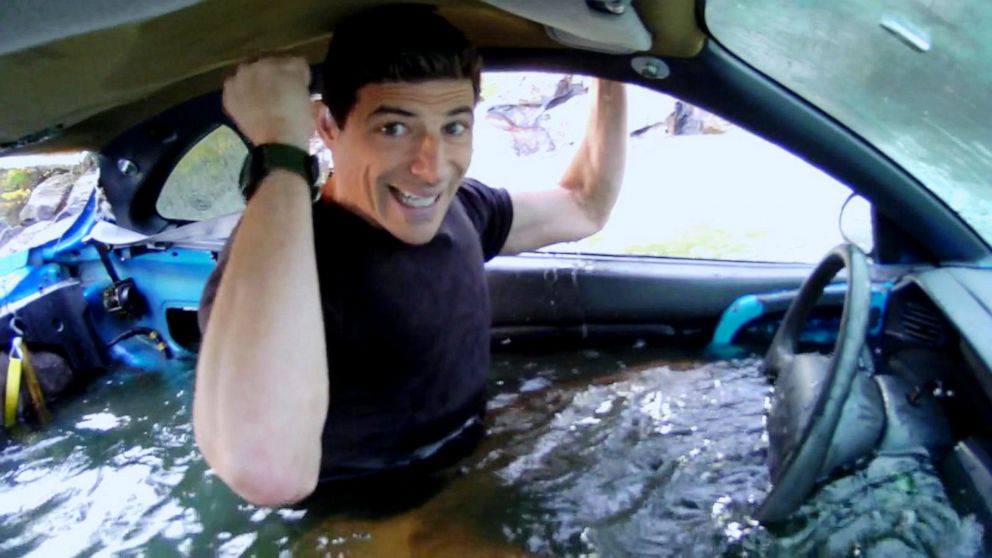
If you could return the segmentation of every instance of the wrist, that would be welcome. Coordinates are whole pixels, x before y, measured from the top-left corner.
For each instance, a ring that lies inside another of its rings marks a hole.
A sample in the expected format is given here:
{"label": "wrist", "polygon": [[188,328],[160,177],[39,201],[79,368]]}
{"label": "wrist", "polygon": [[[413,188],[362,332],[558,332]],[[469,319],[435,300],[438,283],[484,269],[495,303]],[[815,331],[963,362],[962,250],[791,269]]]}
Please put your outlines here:
{"label": "wrist", "polygon": [[309,191],[305,184],[305,180],[298,174],[284,169],[277,168],[269,172],[254,185],[251,191],[250,198],[246,198],[246,202],[259,197],[271,200],[273,195],[278,196],[282,199],[291,199],[295,200],[297,196],[304,197],[311,201]]}
{"label": "wrist", "polygon": [[319,178],[319,166],[316,158],[308,153],[306,149],[294,145],[281,143],[266,143],[257,145],[250,150],[246,158],[240,174],[241,189],[246,201],[250,199],[265,178],[274,172],[279,171],[295,174],[304,182],[308,189],[310,197],[315,200],[319,192],[318,182]]}
{"label": "wrist", "polygon": [[309,148],[310,140],[309,136],[305,136],[298,134],[272,132],[268,133],[262,134],[249,138],[253,146],[258,146],[271,144],[286,145],[294,147],[309,152]]}
{"label": "wrist", "polygon": [[284,118],[274,117],[251,134],[246,134],[253,145],[275,144],[290,145],[308,152],[311,134],[307,131],[305,126],[298,126]]}

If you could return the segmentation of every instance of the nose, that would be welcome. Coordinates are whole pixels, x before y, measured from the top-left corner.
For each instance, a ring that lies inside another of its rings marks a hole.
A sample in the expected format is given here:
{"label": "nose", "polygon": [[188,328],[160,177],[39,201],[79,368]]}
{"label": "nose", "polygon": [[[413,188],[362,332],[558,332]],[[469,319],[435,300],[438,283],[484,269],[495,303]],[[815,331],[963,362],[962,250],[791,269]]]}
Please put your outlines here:
{"label": "nose", "polygon": [[441,180],[443,161],[443,151],[442,144],[438,137],[434,134],[428,133],[423,136],[418,145],[417,150],[410,168],[410,172],[416,177],[425,182],[432,185],[436,184]]}

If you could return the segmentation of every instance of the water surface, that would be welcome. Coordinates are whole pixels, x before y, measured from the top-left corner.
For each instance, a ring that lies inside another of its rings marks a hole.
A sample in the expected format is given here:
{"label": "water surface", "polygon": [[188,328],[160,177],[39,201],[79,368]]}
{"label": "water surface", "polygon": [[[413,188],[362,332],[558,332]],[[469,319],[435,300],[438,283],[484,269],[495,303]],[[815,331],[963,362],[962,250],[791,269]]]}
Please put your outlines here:
{"label": "water surface", "polygon": [[[91,555],[196,556],[204,555],[393,556],[559,555],[574,556],[764,555],[823,547],[825,534],[814,526],[779,538],[758,527],[750,515],[768,491],[764,415],[769,386],[759,372],[757,357],[714,361],[639,344],[626,349],[565,351],[544,355],[499,353],[494,355],[488,425],[491,433],[470,456],[435,482],[345,495],[327,494],[298,507],[275,509],[244,504],[209,471],[195,446],[190,421],[192,374],[190,361],[160,372],[115,370],[91,386],[80,398],[61,406],[48,429],[25,436],[0,451],[0,555]],[[937,535],[956,534],[961,525],[952,511],[938,511]],[[857,537],[836,543],[848,551],[859,543]],[[373,502],[384,497],[392,503],[388,511]]]}

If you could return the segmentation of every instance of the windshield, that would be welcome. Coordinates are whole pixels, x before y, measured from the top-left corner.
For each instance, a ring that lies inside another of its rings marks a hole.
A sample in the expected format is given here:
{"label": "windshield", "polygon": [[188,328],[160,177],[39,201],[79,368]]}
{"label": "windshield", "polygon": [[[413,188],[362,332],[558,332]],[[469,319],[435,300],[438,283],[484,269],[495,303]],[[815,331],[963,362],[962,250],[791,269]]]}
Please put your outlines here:
{"label": "windshield", "polygon": [[992,244],[992,129],[989,122],[992,104],[992,2],[962,2],[946,0],[835,0],[827,3],[804,0],[709,0],[706,4],[706,21],[714,36],[743,59],[802,96],[855,131],[912,174],[956,212],[988,242]]}

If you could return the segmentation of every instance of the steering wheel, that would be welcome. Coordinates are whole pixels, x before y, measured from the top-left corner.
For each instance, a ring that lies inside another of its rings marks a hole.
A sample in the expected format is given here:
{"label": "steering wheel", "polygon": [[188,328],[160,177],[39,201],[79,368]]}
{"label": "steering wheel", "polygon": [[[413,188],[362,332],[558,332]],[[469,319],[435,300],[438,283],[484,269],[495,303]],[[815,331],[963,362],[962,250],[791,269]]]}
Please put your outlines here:
{"label": "steering wheel", "polygon": [[[774,487],[755,515],[758,520],[767,523],[784,520],[803,503],[821,476],[829,473],[829,463],[838,461],[838,451],[832,444],[847,403],[858,371],[859,359],[865,346],[870,309],[871,287],[866,257],[860,249],[848,243],[833,248],[805,281],[778,329],[764,361],[765,371],[776,379],[774,400],[768,419],[769,441],[769,467]],[[847,288],[838,336],[831,357],[813,353],[797,354],[799,340],[804,324],[826,287],[837,273],[847,268]],[[877,436],[862,444],[874,445]]]}

